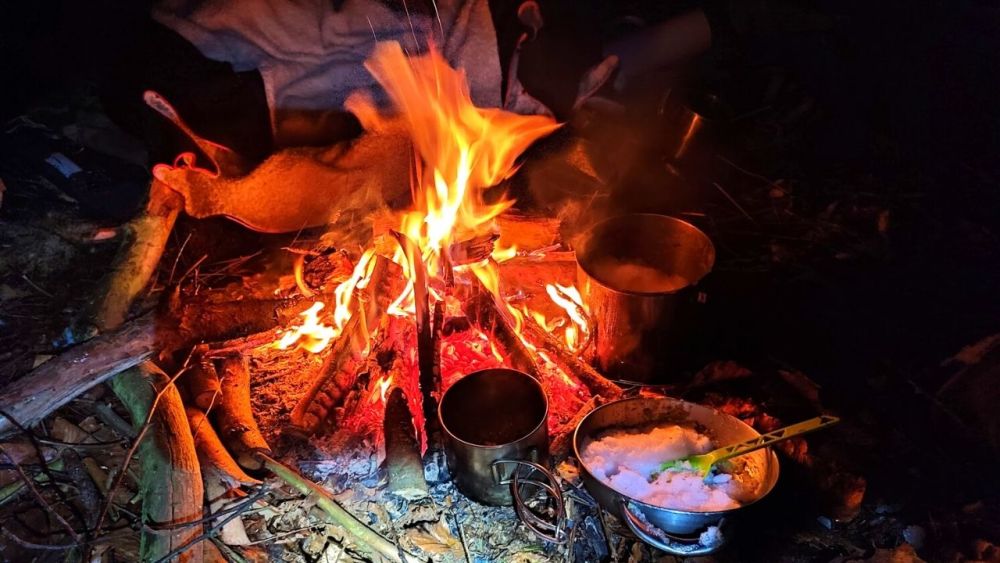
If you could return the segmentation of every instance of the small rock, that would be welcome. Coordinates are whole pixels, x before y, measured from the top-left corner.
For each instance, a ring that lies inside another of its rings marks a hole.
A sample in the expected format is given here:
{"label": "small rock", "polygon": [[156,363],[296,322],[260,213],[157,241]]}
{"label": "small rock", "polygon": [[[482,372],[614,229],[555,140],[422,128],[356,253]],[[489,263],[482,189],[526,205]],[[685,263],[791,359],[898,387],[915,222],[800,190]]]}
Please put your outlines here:
{"label": "small rock", "polygon": [[926,537],[926,532],[920,525],[911,525],[904,528],[902,533],[904,541],[911,545],[914,549],[919,550],[923,547]]}
{"label": "small rock", "polygon": [[825,516],[818,516],[817,520],[823,527],[829,530],[833,528],[833,521],[829,518]]}

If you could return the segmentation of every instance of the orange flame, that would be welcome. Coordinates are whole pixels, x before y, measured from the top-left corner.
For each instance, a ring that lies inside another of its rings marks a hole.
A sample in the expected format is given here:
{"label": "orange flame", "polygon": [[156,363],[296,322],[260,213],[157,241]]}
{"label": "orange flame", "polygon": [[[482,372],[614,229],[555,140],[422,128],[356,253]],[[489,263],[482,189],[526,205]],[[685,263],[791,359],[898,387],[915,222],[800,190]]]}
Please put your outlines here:
{"label": "orange flame", "polygon": [[568,317],[573,324],[565,328],[564,338],[568,348],[573,351],[581,351],[580,348],[587,339],[590,333],[589,322],[587,316],[587,311],[580,293],[575,286],[563,286],[559,284],[546,284],[546,291],[552,301],[564,309]]}
{"label": "orange flame", "polygon": [[393,377],[390,375],[386,376],[381,376],[374,387],[370,397],[370,402],[374,404],[380,400],[385,404],[388,390],[389,390],[393,382]]}
{"label": "orange flame", "polygon": [[337,286],[334,292],[335,304],[332,317],[333,326],[320,322],[318,313],[325,307],[325,303],[318,301],[301,314],[304,322],[283,332],[275,346],[283,350],[295,346],[313,353],[320,353],[336,338],[340,335],[353,314],[352,302],[356,289],[363,289],[367,284],[374,267],[374,250],[368,250],[361,256],[350,278]]}
{"label": "orange flame", "polygon": [[302,324],[285,331],[275,346],[283,350],[295,346],[313,353],[317,353],[325,349],[337,334],[335,328],[320,322],[318,314],[326,305],[322,302],[315,302],[309,309],[300,314],[303,318]]}
{"label": "orange flame", "polygon": [[493,229],[493,219],[512,205],[514,201],[502,196],[489,204],[484,197],[484,191],[510,176],[516,169],[515,160],[534,141],[556,129],[559,125],[549,118],[540,116],[522,116],[496,109],[477,108],[472,102],[463,72],[452,69],[436,49],[423,56],[407,58],[398,42],[379,43],[365,66],[384,88],[395,105],[412,139],[418,158],[413,194],[415,209],[404,215],[400,230],[420,245],[430,276],[441,276],[450,243],[464,240]]}

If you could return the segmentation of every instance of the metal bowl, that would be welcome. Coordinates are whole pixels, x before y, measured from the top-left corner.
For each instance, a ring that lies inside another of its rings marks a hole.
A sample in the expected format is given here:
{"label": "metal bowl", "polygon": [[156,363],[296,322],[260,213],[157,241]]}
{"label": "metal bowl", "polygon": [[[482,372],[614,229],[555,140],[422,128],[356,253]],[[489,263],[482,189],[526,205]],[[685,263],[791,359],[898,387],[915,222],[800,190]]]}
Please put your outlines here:
{"label": "metal bowl", "polygon": [[675,424],[692,427],[709,436],[715,445],[734,443],[760,436],[758,432],[738,419],[710,408],[676,399],[635,397],[619,400],[600,407],[588,414],[576,428],[573,438],[574,453],[580,461],[580,475],[585,486],[603,508],[620,517],[641,540],[667,552],[689,556],[711,553],[724,545],[727,534],[716,544],[703,546],[698,543],[698,536],[710,526],[720,526],[768,494],[777,483],[779,472],[778,459],[771,449],[757,450],[739,458],[746,463],[740,470],[755,485],[739,507],[723,511],[701,512],[665,508],[642,502],[618,491],[595,477],[583,463],[581,453],[589,443],[607,431],[632,429],[639,430],[663,424]]}

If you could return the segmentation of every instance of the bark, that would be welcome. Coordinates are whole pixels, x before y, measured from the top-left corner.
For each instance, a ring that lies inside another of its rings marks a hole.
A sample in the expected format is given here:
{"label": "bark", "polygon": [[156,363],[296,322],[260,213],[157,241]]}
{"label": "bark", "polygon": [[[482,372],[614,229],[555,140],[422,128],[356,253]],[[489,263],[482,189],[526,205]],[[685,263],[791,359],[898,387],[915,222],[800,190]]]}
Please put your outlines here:
{"label": "bark", "polygon": [[200,409],[207,411],[213,408],[221,400],[221,385],[217,371],[211,358],[200,356],[193,367],[182,377],[186,386],[191,402]]}
{"label": "bark", "polygon": [[220,403],[214,411],[222,439],[242,467],[253,470],[262,467],[256,454],[263,453],[270,454],[270,448],[264,439],[254,418],[250,400],[250,375],[248,363],[244,357],[233,357],[222,360],[220,370],[221,374],[222,396]]}
{"label": "bark", "polygon": [[[110,382],[112,389],[129,411],[137,431],[149,420],[149,427],[145,436],[138,446],[137,454],[140,465],[140,489],[142,497],[143,522],[153,528],[196,521],[202,518],[204,492],[200,467],[192,435],[179,392],[164,373],[150,363],[145,363],[121,374]],[[202,534],[202,525],[193,525],[167,530],[142,532],[140,543],[142,561],[155,561]],[[197,546],[182,553],[176,560],[183,562],[201,562],[203,549]],[[150,414],[160,390],[161,394],[150,419]]]}
{"label": "bark", "polygon": [[[76,346],[44,363],[28,374],[7,386],[0,398],[0,409],[22,425],[29,427],[41,421],[44,417],[92,387],[152,357],[158,349],[160,328],[154,314],[150,313],[125,324],[117,329]],[[0,419],[0,435],[8,434],[17,427],[5,416]]]}
{"label": "bark", "polygon": [[129,309],[136,298],[147,286],[158,265],[179,212],[183,207],[183,199],[175,192],[162,183],[154,180],[151,185],[149,199],[145,211],[126,225],[126,247],[120,255],[107,281],[103,299],[97,309],[94,322],[103,331],[116,328],[127,318]]}

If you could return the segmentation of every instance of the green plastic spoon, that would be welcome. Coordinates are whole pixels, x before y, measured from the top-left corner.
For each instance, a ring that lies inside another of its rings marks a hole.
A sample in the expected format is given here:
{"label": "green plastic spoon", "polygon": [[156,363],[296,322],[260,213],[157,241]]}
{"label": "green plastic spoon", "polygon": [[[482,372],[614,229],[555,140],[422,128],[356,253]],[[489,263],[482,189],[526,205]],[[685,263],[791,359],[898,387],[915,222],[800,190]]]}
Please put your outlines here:
{"label": "green plastic spoon", "polygon": [[665,462],[660,467],[661,472],[677,469],[689,469],[706,476],[715,464],[774,444],[803,434],[831,426],[839,422],[839,418],[832,416],[820,416],[799,423],[788,426],[736,444],[719,448],[704,454],[693,455]]}

